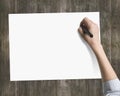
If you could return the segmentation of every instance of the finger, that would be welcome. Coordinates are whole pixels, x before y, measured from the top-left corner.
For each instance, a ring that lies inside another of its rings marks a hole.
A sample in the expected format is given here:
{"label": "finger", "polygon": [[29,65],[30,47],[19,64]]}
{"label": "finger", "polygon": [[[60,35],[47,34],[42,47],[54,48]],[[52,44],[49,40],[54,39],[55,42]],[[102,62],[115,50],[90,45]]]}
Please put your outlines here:
{"label": "finger", "polygon": [[83,19],[80,24],[81,27],[81,25],[85,26],[86,24],[85,20]]}
{"label": "finger", "polygon": [[88,23],[92,24],[90,23],[95,23],[93,21],[86,17],[84,18],[84,22]]}
{"label": "finger", "polygon": [[81,22],[80,25],[81,26],[89,27],[88,21],[84,18]]}
{"label": "finger", "polygon": [[81,24],[87,27],[88,28],[90,28],[91,25],[96,23],[94,23],[94,22],[89,19],[90,18],[85,17],[82,21]]}
{"label": "finger", "polygon": [[86,40],[87,40],[91,39],[89,35],[85,34],[84,33],[81,27],[80,28],[79,26],[78,31],[82,37]]}
{"label": "finger", "polygon": [[78,31],[82,36],[84,35],[83,31],[81,27],[80,28],[79,26]]}
{"label": "finger", "polygon": [[84,19],[86,20],[84,21],[90,24],[88,25],[92,24],[96,25],[97,24],[88,18],[86,17]]}

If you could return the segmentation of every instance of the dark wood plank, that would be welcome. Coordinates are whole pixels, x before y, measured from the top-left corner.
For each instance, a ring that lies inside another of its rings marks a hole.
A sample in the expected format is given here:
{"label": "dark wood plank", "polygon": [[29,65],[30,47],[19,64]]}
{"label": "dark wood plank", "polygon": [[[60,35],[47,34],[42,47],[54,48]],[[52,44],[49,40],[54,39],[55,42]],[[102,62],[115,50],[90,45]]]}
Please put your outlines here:
{"label": "dark wood plank", "polygon": [[9,82],[10,75],[8,74],[10,74],[9,69],[9,40],[8,35],[9,37],[8,32],[8,18],[9,8],[5,0],[1,0],[0,3],[0,96],[15,96],[15,82]]}
{"label": "dark wood plank", "polygon": [[52,96],[56,96],[56,81],[21,81],[20,83],[20,81],[16,83],[16,89],[17,95],[15,96],[49,96],[47,95]]}
{"label": "dark wood plank", "polygon": [[112,24],[111,29],[111,48],[112,46],[111,51],[111,59],[112,57],[111,61],[112,59],[112,64],[117,73],[120,79],[120,1],[118,0],[114,0],[116,1],[112,1],[112,5],[111,12],[112,13],[111,16],[111,26]]}
{"label": "dark wood plank", "polygon": [[109,60],[111,61],[111,1],[109,0],[110,1],[106,1],[104,0],[104,4],[103,1],[100,0],[100,9],[101,15],[100,13],[101,19],[101,25],[100,23],[101,29],[101,41],[104,49]]}
{"label": "dark wood plank", "polygon": [[71,87],[69,82],[71,81],[69,80],[70,81],[64,80],[58,80],[57,83],[57,95],[55,96],[72,96],[71,93]]}

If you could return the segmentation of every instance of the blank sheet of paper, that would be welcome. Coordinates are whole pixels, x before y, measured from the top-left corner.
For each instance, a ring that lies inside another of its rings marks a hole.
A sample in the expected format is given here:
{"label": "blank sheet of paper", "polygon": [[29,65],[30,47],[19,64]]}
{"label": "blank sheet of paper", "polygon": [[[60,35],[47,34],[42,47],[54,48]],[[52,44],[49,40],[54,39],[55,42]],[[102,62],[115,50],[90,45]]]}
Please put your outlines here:
{"label": "blank sheet of paper", "polygon": [[51,80],[72,79],[96,79],[101,78],[100,69],[99,71],[98,63],[95,56],[90,48],[80,35],[77,30],[79,26],[81,21],[84,17],[88,17],[89,18],[99,25],[99,12],[85,12],[79,13],[81,12],[77,13],[45,13],[23,14],[9,14],[9,31],[10,53],[10,80],[12,81],[39,80]]}

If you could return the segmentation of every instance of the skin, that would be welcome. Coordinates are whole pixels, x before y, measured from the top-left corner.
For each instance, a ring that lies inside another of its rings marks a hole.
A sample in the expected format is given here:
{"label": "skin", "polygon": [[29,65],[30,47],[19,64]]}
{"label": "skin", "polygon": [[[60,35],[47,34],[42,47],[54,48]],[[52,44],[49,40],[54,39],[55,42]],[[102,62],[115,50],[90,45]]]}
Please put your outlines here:
{"label": "skin", "polygon": [[91,47],[97,58],[99,65],[101,71],[102,79],[104,82],[110,80],[116,79],[118,78],[108,59],[105,53],[101,43],[100,44],[99,35],[99,30],[98,25],[94,23],[94,22],[89,19],[85,17],[81,22],[81,24],[79,25],[82,25],[86,27],[87,27],[88,30],[93,34],[93,38],[90,38],[90,36],[86,34],[84,34],[82,29],[80,26],[79,28],[78,30],[84,39],[89,45]]}

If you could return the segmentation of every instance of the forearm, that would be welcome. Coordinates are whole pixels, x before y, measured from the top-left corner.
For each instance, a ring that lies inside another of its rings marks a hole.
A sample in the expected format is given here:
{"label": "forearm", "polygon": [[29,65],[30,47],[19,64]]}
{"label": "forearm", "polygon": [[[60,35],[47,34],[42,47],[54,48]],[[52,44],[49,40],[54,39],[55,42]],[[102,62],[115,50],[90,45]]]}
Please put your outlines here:
{"label": "forearm", "polygon": [[117,76],[110,63],[108,60],[103,48],[101,44],[96,45],[92,46],[91,46],[97,58],[101,72],[102,77],[103,81],[105,81],[112,80],[117,78]]}
{"label": "forearm", "polygon": [[106,55],[101,44],[100,45],[99,34],[99,29],[97,25],[89,19],[88,18],[84,18],[81,23],[80,25],[84,26],[93,34],[93,38],[91,38],[86,34],[84,34],[84,29],[83,31],[81,27],[80,26],[79,31],[81,35],[86,41],[90,46],[94,52],[97,58],[101,72],[102,78],[104,82],[103,81],[104,88],[104,92],[106,96],[115,96],[113,95],[118,96],[120,96],[120,81],[119,81],[117,76],[110,63],[108,60]]}

